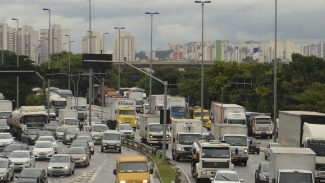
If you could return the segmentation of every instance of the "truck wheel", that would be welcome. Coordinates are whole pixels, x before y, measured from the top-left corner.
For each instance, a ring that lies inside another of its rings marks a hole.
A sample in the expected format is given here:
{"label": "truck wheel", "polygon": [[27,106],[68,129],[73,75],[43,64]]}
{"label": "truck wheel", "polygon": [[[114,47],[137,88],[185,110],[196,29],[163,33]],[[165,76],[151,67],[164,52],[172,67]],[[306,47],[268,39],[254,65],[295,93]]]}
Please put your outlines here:
{"label": "truck wheel", "polygon": [[247,166],[247,160],[242,163],[244,164],[242,165]]}
{"label": "truck wheel", "polygon": [[260,149],[257,150],[257,155],[259,155],[260,151]]}

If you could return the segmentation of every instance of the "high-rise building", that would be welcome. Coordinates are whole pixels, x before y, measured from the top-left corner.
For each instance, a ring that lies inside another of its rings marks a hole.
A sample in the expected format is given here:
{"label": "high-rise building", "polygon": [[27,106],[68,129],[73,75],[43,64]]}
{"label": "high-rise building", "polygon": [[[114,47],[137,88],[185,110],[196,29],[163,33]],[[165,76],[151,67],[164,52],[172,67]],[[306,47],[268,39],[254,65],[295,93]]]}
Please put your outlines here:
{"label": "high-rise building", "polygon": [[119,45],[119,36],[117,33],[116,35],[113,39],[113,61],[118,61],[119,57],[119,55],[121,60],[131,61],[135,61],[135,45],[134,47],[135,42],[135,38],[130,33],[126,32],[120,32],[120,48]]}
{"label": "high-rise building", "polygon": [[89,44],[90,35],[88,31],[85,36],[82,37],[82,53],[87,53],[98,54],[102,53],[103,49],[102,44],[103,46],[103,37],[101,33],[99,32],[92,32],[91,39],[91,53],[89,50],[90,42]]}

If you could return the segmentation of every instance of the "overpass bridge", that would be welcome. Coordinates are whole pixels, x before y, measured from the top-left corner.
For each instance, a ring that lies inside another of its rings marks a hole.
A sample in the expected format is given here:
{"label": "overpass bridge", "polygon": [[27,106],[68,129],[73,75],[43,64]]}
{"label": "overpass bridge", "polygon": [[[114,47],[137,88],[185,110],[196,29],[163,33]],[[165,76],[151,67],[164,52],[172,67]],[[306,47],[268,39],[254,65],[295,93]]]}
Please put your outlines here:
{"label": "overpass bridge", "polygon": [[[201,61],[185,61],[170,60],[166,61],[152,61],[152,66],[153,70],[161,67],[168,66],[176,67],[182,69],[180,68],[196,67],[200,67],[201,65]],[[139,68],[150,68],[150,62],[148,61],[127,61],[131,64]],[[204,61],[204,67],[210,67],[215,64],[215,61]],[[122,62],[114,62],[113,60],[113,64],[117,66],[118,66],[119,63],[122,69],[128,67],[127,65]]]}

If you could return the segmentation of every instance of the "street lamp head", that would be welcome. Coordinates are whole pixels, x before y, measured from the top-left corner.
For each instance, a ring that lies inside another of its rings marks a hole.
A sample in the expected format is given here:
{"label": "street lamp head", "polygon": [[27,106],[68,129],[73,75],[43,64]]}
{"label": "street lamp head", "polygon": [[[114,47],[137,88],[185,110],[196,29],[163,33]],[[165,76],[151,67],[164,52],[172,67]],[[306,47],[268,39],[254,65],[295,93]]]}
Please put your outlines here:
{"label": "street lamp head", "polygon": [[66,37],[70,37],[70,35],[65,35]]}
{"label": "street lamp head", "polygon": [[16,18],[12,18],[12,20],[17,21],[19,20]]}
{"label": "street lamp head", "polygon": [[114,27],[114,29],[125,29],[125,27]]}
{"label": "street lamp head", "polygon": [[48,8],[44,8],[42,10],[46,11],[50,11],[52,10]]}
{"label": "street lamp head", "polygon": [[154,15],[155,14],[159,14],[159,12],[145,12],[145,14]]}
{"label": "street lamp head", "polygon": [[106,33],[103,33],[104,35],[107,34],[105,35],[109,34],[107,31]]}

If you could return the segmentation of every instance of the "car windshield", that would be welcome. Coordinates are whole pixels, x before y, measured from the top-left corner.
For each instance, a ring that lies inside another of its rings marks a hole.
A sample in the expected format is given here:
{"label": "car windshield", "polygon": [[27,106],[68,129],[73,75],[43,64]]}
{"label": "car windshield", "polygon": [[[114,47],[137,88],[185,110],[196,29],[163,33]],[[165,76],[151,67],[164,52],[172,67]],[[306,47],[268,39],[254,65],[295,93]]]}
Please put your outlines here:
{"label": "car windshield", "polygon": [[97,132],[103,132],[107,130],[108,130],[108,126],[104,125],[93,125],[92,127],[92,131]]}
{"label": "car windshield", "polygon": [[69,157],[67,156],[53,156],[50,161],[51,162],[56,162],[65,163],[69,162]]}
{"label": "car windshield", "polygon": [[178,140],[180,144],[184,144],[189,145],[193,144],[195,141],[200,139],[203,137],[199,134],[179,134],[178,136]]}
{"label": "car windshield", "polygon": [[224,141],[232,146],[247,146],[247,137],[243,136],[224,136]]}
{"label": "car windshield", "polygon": [[77,129],[73,129],[75,128],[71,129],[67,129],[66,133],[69,134],[73,134],[74,135],[78,133],[79,132],[81,132]]}
{"label": "car windshield", "polygon": [[52,134],[52,132],[48,131],[40,131],[39,134],[39,136],[51,136]]}
{"label": "car windshield", "polygon": [[91,137],[87,136],[79,136],[78,135],[77,140],[82,140],[91,141],[92,140]]}
{"label": "car windshield", "polygon": [[164,128],[162,124],[151,124],[153,125],[149,125],[149,131],[152,132],[162,132]]}
{"label": "car windshield", "polygon": [[54,142],[55,141],[54,137],[48,137],[42,136],[44,137],[40,137],[39,140],[40,141],[47,141]]}
{"label": "car windshield", "polygon": [[78,125],[78,120],[76,119],[65,119],[64,122],[65,125]]}
{"label": "car windshield", "polygon": [[202,150],[202,154],[201,152],[202,158],[229,158],[230,156],[230,150],[229,148],[225,148],[209,147],[203,147]]}
{"label": "car windshield", "polygon": [[119,127],[119,130],[133,130],[132,126],[128,125],[119,125],[118,129]]}
{"label": "car windshield", "polygon": [[[200,117],[201,116],[201,112],[194,112],[193,116],[194,114],[194,117]],[[209,112],[203,112],[203,116],[209,116]]]}
{"label": "car windshield", "polygon": [[8,166],[8,161],[4,160],[0,160],[0,168],[7,168]]}
{"label": "car windshield", "polygon": [[120,134],[110,133],[105,133],[103,137],[104,140],[120,140]]}
{"label": "car windshield", "polygon": [[74,141],[71,145],[70,147],[87,147],[87,142],[79,141]]}
{"label": "car windshield", "polygon": [[36,135],[40,132],[37,130],[29,130],[26,132],[30,135]]}
{"label": "car windshield", "polygon": [[35,148],[48,148],[52,147],[52,144],[49,142],[38,142],[35,144]]}
{"label": "car windshield", "polygon": [[69,148],[68,151],[69,154],[86,154],[85,148]]}
{"label": "car windshield", "polygon": [[20,152],[14,151],[10,154],[10,158],[29,158],[30,154],[29,156],[29,152],[25,151],[27,152]]}
{"label": "car windshield", "polygon": [[244,119],[228,119],[227,123],[230,124],[237,124],[246,125],[246,120]]}
{"label": "car windshield", "polygon": [[41,170],[34,169],[28,168],[24,168],[26,169],[23,169],[20,175],[20,177],[29,178],[37,178],[41,176]]}
{"label": "car windshield", "polygon": [[65,128],[63,127],[58,127],[56,130],[56,132],[64,132],[65,130]]}
{"label": "car windshield", "polygon": [[266,119],[260,118],[255,120],[257,121],[255,123],[259,125],[270,125],[271,123],[271,119],[269,118],[264,118]]}
{"label": "car windshield", "polygon": [[269,163],[267,162],[263,162],[265,163],[261,163],[261,172],[269,172]]}
{"label": "car windshield", "polygon": [[76,106],[75,109],[79,111],[86,111],[86,106]]}
{"label": "car windshield", "polygon": [[119,110],[119,114],[122,115],[135,115],[136,114],[135,110]]}
{"label": "car windshield", "polygon": [[238,178],[237,174],[233,173],[217,173],[215,177],[215,180],[220,181],[235,181],[239,182],[239,178]]}
{"label": "car windshield", "polygon": [[6,146],[4,150],[2,151],[7,152],[11,152],[15,150],[20,150],[21,149],[21,145],[19,144],[11,144],[7,146]]}
{"label": "car windshield", "polygon": [[12,139],[12,138],[11,134],[7,133],[2,133],[4,134],[0,134],[0,139]]}
{"label": "car windshield", "polygon": [[148,170],[148,166],[146,162],[122,162],[120,163],[119,164],[119,172],[124,173],[141,172],[147,172]]}

